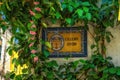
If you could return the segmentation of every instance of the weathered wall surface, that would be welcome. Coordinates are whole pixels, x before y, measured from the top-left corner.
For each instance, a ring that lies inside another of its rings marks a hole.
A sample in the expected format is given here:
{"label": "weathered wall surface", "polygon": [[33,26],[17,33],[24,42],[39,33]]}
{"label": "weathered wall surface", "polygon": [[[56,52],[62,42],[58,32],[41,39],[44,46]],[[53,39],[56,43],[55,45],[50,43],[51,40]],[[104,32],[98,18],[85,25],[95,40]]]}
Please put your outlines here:
{"label": "weathered wall surface", "polygon": [[106,44],[107,50],[107,56],[111,56],[113,60],[112,59],[113,63],[117,66],[120,66],[120,26],[116,26],[118,27],[111,28],[107,30],[111,31],[114,37],[112,39],[110,43]]}

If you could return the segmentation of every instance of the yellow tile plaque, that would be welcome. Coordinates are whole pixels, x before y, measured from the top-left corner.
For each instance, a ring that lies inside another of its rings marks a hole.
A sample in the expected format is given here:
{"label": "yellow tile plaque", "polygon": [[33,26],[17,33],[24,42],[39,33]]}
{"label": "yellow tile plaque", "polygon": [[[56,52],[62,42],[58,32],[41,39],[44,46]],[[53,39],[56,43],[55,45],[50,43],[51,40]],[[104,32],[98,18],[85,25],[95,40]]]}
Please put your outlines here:
{"label": "yellow tile plaque", "polygon": [[50,57],[66,57],[64,56],[76,57],[87,56],[87,35],[85,30],[84,29],[80,29],[76,27],[73,27],[69,28],[50,28],[44,29],[42,33],[43,33],[42,36],[43,40],[44,40],[50,43],[51,44],[51,48],[48,48],[43,45],[42,47],[43,51],[46,50],[48,50],[50,53]]}
{"label": "yellow tile plaque", "polygon": [[57,51],[60,52],[80,52],[82,48],[81,37],[81,32],[79,31],[75,31],[77,32],[57,32],[59,33],[48,32],[47,36],[48,38],[48,40],[51,44],[52,48],[48,50],[51,52]]}

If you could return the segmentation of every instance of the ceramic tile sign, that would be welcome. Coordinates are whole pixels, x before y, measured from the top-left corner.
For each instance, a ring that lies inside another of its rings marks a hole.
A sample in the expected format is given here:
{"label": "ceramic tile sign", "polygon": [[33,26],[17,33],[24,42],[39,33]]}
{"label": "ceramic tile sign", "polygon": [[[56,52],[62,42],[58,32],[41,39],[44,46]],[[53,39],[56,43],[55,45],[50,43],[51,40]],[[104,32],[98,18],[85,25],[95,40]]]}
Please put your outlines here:
{"label": "ceramic tile sign", "polygon": [[50,57],[83,57],[87,56],[87,35],[85,30],[81,28],[74,27],[68,28],[64,28],[60,27],[62,28],[51,28],[43,29],[42,34],[42,36],[43,40],[48,41],[51,45],[53,47],[49,48],[48,48],[43,45],[42,48],[44,51],[45,49],[48,50],[50,53]]}

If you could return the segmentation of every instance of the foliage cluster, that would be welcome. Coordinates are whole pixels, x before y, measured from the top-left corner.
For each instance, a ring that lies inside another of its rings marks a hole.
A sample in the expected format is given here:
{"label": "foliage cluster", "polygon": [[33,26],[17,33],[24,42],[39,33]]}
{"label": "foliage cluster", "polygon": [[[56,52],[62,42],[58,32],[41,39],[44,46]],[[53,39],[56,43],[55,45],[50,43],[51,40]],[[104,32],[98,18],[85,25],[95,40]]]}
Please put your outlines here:
{"label": "foliage cluster", "polygon": [[55,62],[57,61],[50,61],[48,62],[44,61],[43,64],[39,63],[38,64],[34,69],[33,71],[36,71],[31,73],[30,73],[28,69],[29,68],[26,68],[22,70],[23,74],[17,75],[15,75],[15,72],[7,73],[6,75],[6,79],[21,80],[119,80],[120,78],[120,67],[115,67],[113,63],[111,61],[111,57],[103,58],[103,56],[99,54],[97,55],[92,55],[91,59],[87,60],[83,60],[81,59],[74,62],[66,63],[62,65],[59,65]]}
{"label": "foliage cluster", "polygon": [[[118,5],[118,1],[116,0],[64,0],[12,0],[3,0],[0,4],[0,14],[2,18],[0,20],[0,27],[2,28],[3,32],[3,34],[5,30],[9,29],[12,34],[12,37],[10,41],[9,40],[10,46],[8,49],[9,55],[13,56],[12,55],[13,50],[17,52],[18,52],[18,59],[14,58],[12,62],[17,66],[19,65],[23,66],[25,64],[29,67],[25,69],[23,69],[23,74],[19,75],[15,75],[14,71],[10,74],[10,78],[17,80],[21,80],[21,77],[24,80],[28,80],[32,79],[39,80],[66,80],[64,79],[71,80],[77,80],[75,79],[81,80],[81,78],[87,79],[90,80],[99,80],[97,79],[106,80],[117,79],[119,75],[119,71],[117,71],[119,68],[113,66],[108,60],[103,58],[100,54],[106,55],[105,54],[106,49],[105,44],[105,42],[110,42],[110,39],[114,36],[112,36],[111,32],[107,31],[107,28],[112,27],[116,24],[117,24],[117,19]],[[89,28],[93,27],[95,35],[92,35],[94,39],[95,42],[91,47],[97,55],[92,57],[91,60],[83,61],[82,60],[83,65],[81,66],[78,64],[82,61],[77,61],[62,65],[56,65],[58,64],[54,61],[48,62],[46,60],[48,59],[49,53],[48,51],[41,51],[40,46],[42,44],[50,48],[51,47],[49,43],[41,40],[41,32],[42,28],[47,28],[48,23],[50,22],[55,23],[59,20],[61,27],[63,27],[74,26],[75,24],[81,22],[81,20],[84,24],[84,28],[89,32]],[[39,3],[34,3],[37,1]],[[77,74],[80,75],[76,77]],[[91,25],[90,27],[88,26]]]}

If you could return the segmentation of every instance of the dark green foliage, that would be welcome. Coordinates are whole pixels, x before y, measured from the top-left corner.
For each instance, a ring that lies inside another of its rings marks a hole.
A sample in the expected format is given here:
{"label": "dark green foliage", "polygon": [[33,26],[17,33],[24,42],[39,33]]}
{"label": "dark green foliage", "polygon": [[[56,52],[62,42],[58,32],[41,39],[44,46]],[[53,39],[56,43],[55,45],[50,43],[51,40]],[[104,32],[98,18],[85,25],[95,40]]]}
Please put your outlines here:
{"label": "dark green foliage", "polygon": [[[110,42],[112,37],[113,37],[111,33],[107,29],[107,28],[112,27],[114,27],[114,23],[117,18],[118,14],[118,1],[116,0],[2,0],[3,5],[0,5],[0,15],[1,17],[5,16],[2,20],[0,17],[0,29],[1,27],[4,33],[7,29],[10,29],[11,34],[12,32],[12,37],[10,41],[9,40],[10,46],[8,49],[9,55],[13,55],[12,54],[13,49],[14,51],[18,52],[18,59],[14,58],[12,62],[14,63],[16,68],[19,65],[23,66],[25,64],[29,67],[22,70],[23,74],[19,75],[15,75],[14,71],[9,74],[7,74],[7,78],[10,78],[16,80],[87,80],[119,80],[120,78],[120,69],[119,67],[115,67],[110,61],[111,58],[103,58],[103,56],[99,54],[105,54],[106,49],[105,44],[105,42]],[[73,26],[78,23],[83,21],[84,25],[84,27],[89,33],[89,28],[93,27],[94,34],[93,37],[95,42],[91,47],[96,55],[93,55],[90,60],[81,60],[61,65],[57,65],[56,61],[52,61],[48,62],[48,57],[50,54],[47,50],[42,52],[40,49],[40,45],[42,44],[46,46],[46,47],[50,47],[50,45],[44,41],[41,40],[41,32],[42,28],[47,28],[49,22],[55,23],[59,21],[61,26],[64,27]],[[36,36],[35,34],[34,46],[36,47],[33,47],[29,48],[29,43],[34,42],[30,40],[31,35],[30,34],[30,30],[38,32]],[[36,27],[36,29],[31,29],[32,24],[30,22],[32,19],[35,23]],[[37,50],[37,54],[31,54],[30,50],[31,48]],[[36,63],[33,62],[33,58],[35,57],[38,56],[39,58],[38,62]],[[42,10],[40,12],[36,12],[34,8],[34,7],[38,7]],[[29,12],[31,9],[37,15],[31,16]],[[36,6],[32,2],[36,1],[40,2],[40,4]],[[88,24],[92,26],[88,28]]]}
{"label": "dark green foliage", "polygon": [[120,78],[120,67],[115,67],[111,61],[112,60],[111,57],[103,58],[102,55],[98,54],[96,55],[92,55],[92,57],[88,60],[84,60],[82,59],[74,62],[66,63],[62,65],[58,65],[56,62],[56,61],[43,62],[43,64],[38,63],[34,69],[35,72],[31,73],[27,72],[29,71],[28,68],[23,69],[23,74],[19,75],[15,75],[14,72],[13,72],[6,74],[6,78],[8,78],[16,80],[30,80],[28,79],[33,80],[87,80],[85,79],[90,80],[119,80]]}

